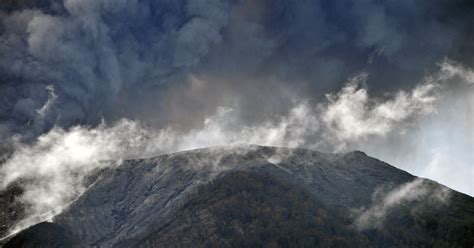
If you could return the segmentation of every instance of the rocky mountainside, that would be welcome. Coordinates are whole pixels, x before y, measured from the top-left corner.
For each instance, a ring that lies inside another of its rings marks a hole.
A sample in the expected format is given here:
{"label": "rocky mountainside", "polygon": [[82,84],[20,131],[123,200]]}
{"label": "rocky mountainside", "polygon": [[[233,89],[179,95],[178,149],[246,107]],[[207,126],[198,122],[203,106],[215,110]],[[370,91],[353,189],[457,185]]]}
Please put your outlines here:
{"label": "rocky mountainside", "polygon": [[9,240],[5,247],[221,247],[318,247],[472,247],[474,243],[474,198],[451,190],[432,181],[420,179],[358,151],[341,154],[329,154],[309,150],[241,145],[230,147],[218,147],[181,152],[148,159],[128,160],[121,167],[101,171],[97,179],[83,195],[51,223],[41,223],[25,230]]}

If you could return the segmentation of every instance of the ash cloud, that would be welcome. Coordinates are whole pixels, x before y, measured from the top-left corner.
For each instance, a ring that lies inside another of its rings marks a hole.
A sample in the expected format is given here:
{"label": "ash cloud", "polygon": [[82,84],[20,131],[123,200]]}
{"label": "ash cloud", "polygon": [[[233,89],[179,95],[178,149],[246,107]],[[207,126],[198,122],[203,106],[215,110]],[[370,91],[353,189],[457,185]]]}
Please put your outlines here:
{"label": "ash cloud", "polygon": [[[144,120],[160,126],[177,122],[189,130],[220,106],[241,107],[242,117],[249,122],[260,121],[261,111],[273,114],[284,113],[294,97],[321,98],[329,91],[339,90],[346,78],[367,70],[371,75],[367,83],[376,94],[401,88],[410,88],[430,71],[435,69],[434,64],[446,56],[471,66],[473,61],[466,54],[474,50],[468,41],[472,30],[472,9],[469,1],[402,1],[382,3],[370,0],[358,1],[343,0],[335,3],[324,1],[216,1],[210,0],[150,1],[70,0],[28,1],[8,1],[1,4],[0,54],[1,96],[5,99],[1,111],[2,137],[20,133],[31,140],[56,125],[66,127],[78,124],[97,125],[102,118],[113,121],[123,117]],[[35,112],[48,100],[48,93],[43,90],[52,84],[59,100],[44,121],[35,121]],[[191,76],[208,79],[200,94],[186,94]],[[288,96],[288,87],[297,91],[296,95]]]}
{"label": "ash cloud", "polygon": [[[38,6],[1,13],[2,30],[0,50],[2,54],[0,61],[0,71],[2,75],[2,95],[8,95],[9,100],[3,105],[2,113],[10,113],[3,117],[2,124],[13,132],[26,133],[34,137],[49,129],[54,125],[69,126],[80,123],[87,124],[98,124],[101,118],[112,119],[126,114],[116,108],[122,100],[126,101],[128,95],[170,81],[174,77],[179,77],[180,73],[199,63],[222,38],[221,30],[227,24],[229,3],[219,1],[173,1],[169,2],[141,1],[88,1],[67,0],[63,1],[38,2]],[[50,108],[51,116],[46,123],[35,123],[34,109],[40,109],[48,94],[37,93],[50,85],[54,88],[60,103]],[[27,122],[34,122],[35,128],[25,127]]]}

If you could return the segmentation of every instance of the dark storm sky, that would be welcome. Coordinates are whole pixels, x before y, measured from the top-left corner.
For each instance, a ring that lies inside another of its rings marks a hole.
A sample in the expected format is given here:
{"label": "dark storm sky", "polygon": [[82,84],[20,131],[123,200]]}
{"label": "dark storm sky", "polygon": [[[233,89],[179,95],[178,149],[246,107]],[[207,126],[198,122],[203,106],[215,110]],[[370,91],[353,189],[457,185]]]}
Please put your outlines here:
{"label": "dark storm sky", "polygon": [[[295,98],[302,97],[317,101],[326,93],[340,88],[348,78],[362,71],[369,73],[367,86],[375,95],[412,87],[422,78],[433,71],[440,60],[448,58],[469,66],[473,64],[474,2],[457,0],[398,0],[378,1],[374,0],[304,1],[219,1],[209,0],[195,1],[109,0],[21,1],[11,0],[1,2],[0,23],[0,130],[3,137],[20,132],[26,137],[33,137],[46,131],[54,125],[97,124],[101,118],[112,120],[124,117],[146,121],[158,126],[171,122],[189,128],[220,106],[238,106],[244,121],[255,122],[265,114],[285,112],[288,104]],[[48,97],[54,101],[43,115],[38,116],[38,110],[46,105]],[[206,83],[196,87],[191,78],[198,78]],[[54,90],[54,98],[46,88],[49,84]]]}

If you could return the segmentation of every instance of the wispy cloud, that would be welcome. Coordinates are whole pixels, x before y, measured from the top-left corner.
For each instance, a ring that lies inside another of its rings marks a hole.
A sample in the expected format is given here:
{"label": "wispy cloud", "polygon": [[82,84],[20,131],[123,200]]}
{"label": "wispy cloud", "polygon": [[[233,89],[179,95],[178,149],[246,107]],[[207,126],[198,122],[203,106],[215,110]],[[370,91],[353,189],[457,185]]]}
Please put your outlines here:
{"label": "wispy cloud", "polygon": [[56,93],[55,92],[54,87],[53,85],[49,85],[45,87],[48,92],[48,98],[44,105],[40,108],[36,110],[39,118],[44,118],[47,113],[56,101],[57,101],[58,97]]}
{"label": "wispy cloud", "polygon": [[448,188],[439,188],[432,185],[431,186],[423,179],[419,178],[404,184],[386,193],[375,192],[374,195],[373,204],[366,208],[356,210],[356,216],[355,225],[360,230],[383,227],[384,221],[389,211],[398,207],[401,205],[409,203],[416,200],[424,202],[421,204],[427,204],[426,201],[429,198],[440,203],[445,203],[448,201],[450,192]]}
{"label": "wispy cloud", "polygon": [[360,86],[365,82],[367,75],[363,74],[353,78],[340,92],[327,95],[328,103],[322,113],[322,120],[326,125],[334,137],[344,146],[345,142],[357,141],[360,139],[364,139],[372,135],[386,135],[401,124],[409,119],[428,114],[434,111],[434,104],[438,97],[438,89],[439,85],[433,84],[423,84],[418,86],[410,92],[400,91],[394,96],[388,99],[381,100],[369,97],[368,90]]}
{"label": "wispy cloud", "polygon": [[[285,116],[271,116],[264,121],[253,125],[242,123],[237,110],[227,107],[218,108],[216,113],[205,118],[201,127],[183,131],[170,126],[158,130],[136,121],[123,120],[110,124],[102,124],[96,127],[78,126],[68,129],[57,127],[39,137],[36,142],[30,144],[19,141],[14,143],[15,151],[0,169],[0,179],[3,190],[10,184],[21,179],[24,183],[25,192],[21,199],[29,206],[29,216],[16,228],[22,228],[30,224],[50,218],[64,209],[67,205],[84,191],[83,179],[95,169],[118,165],[115,163],[107,163],[103,161],[119,161],[127,158],[148,157],[166,153],[218,145],[233,145],[245,143],[274,146],[303,147],[334,151],[339,151],[355,147],[362,147],[368,138],[383,138],[408,127],[419,118],[435,111],[437,101],[443,97],[442,86],[454,77],[460,77],[469,83],[471,72],[466,69],[457,69],[455,65],[443,63],[440,71],[430,77],[410,91],[402,91],[383,99],[371,97],[367,89],[361,87],[367,75],[359,76],[349,80],[348,84],[338,92],[327,95],[327,101],[313,106],[307,101],[297,102]],[[389,194],[380,206],[376,205],[360,218],[371,219],[384,215],[386,209],[402,199],[410,199],[421,194],[419,190],[411,192],[421,184],[417,181]],[[56,99],[51,89],[50,98],[52,102]],[[278,158],[268,158],[278,164]],[[410,192],[406,197],[404,192]]]}

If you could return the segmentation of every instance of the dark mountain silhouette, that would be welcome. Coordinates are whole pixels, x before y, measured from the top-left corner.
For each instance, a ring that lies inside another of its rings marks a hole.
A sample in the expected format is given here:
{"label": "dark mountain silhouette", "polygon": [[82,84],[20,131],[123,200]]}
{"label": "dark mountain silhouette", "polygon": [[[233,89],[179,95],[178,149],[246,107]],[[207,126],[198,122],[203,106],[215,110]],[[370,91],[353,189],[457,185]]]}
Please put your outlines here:
{"label": "dark mountain silhouette", "polygon": [[53,223],[40,223],[21,232],[10,240],[4,247],[247,247],[472,247],[474,243],[474,198],[451,190],[432,181],[418,178],[358,151],[342,154],[329,154],[309,150],[241,145],[230,147],[217,147],[176,153],[149,159],[127,160],[121,167],[100,171],[96,180],[85,193],[66,210],[55,218]]}

